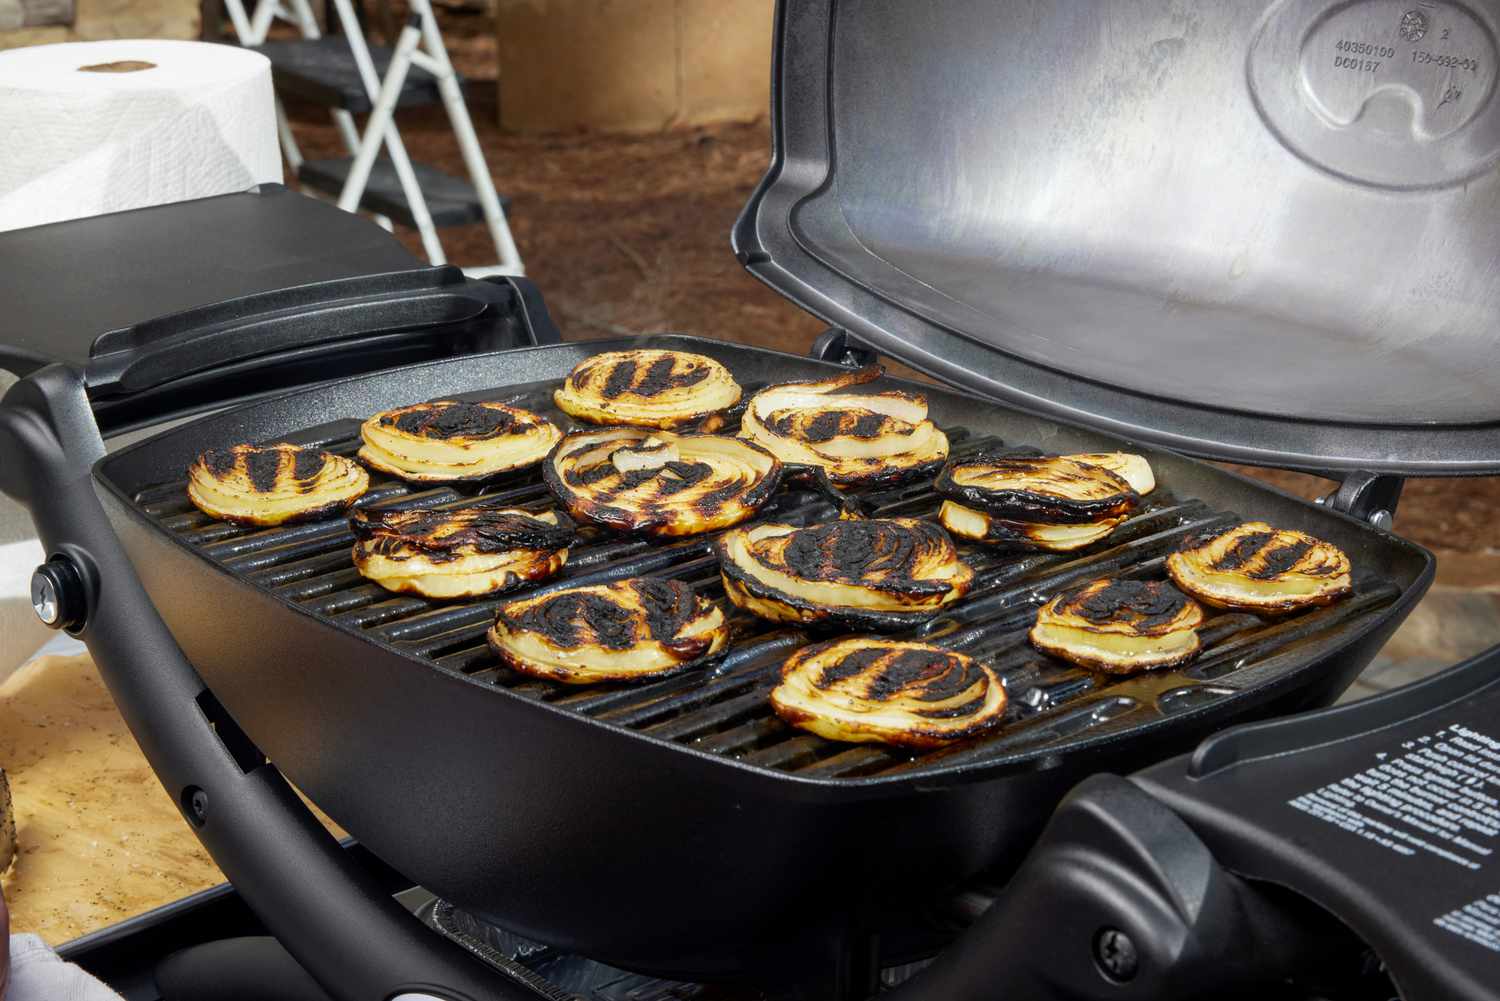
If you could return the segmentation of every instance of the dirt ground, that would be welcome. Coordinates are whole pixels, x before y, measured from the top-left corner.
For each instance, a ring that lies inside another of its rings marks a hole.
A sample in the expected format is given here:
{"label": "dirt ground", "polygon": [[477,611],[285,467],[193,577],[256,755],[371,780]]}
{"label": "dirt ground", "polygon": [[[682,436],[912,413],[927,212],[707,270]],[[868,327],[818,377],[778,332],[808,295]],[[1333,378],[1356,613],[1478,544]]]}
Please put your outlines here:
{"label": "dirt ground", "polygon": [[[493,85],[470,83],[471,111],[499,190],[511,199],[510,219],[530,277],[538,283],[560,328],[570,340],[674,330],[803,352],[822,328],[820,322],[749,277],[727,245],[730,226],[766,167],[770,148],[767,123],[734,124],[638,136],[583,135],[525,136],[503,134],[497,129]],[[1395,530],[1429,547],[1500,559],[1500,480],[1429,480],[1408,484]],[[415,158],[461,174],[461,159],[442,112],[419,110],[402,114],[401,129]],[[452,262],[461,264],[491,263],[494,255],[484,227],[445,229],[441,235]],[[293,108],[296,133],[311,155],[338,155],[338,139],[316,108]],[[1326,493],[1332,485],[1313,476],[1257,472],[1282,487],[1307,497]],[[462,50],[470,64],[483,63],[482,38]],[[420,245],[412,232],[399,235],[420,255]]]}

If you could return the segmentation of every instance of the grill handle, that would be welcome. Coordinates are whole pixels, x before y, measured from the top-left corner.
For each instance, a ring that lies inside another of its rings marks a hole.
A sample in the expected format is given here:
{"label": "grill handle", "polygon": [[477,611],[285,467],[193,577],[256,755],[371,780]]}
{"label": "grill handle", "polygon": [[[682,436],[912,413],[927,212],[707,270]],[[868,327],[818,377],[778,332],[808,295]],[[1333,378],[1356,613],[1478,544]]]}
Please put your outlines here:
{"label": "grill handle", "polygon": [[100,335],[91,348],[87,379],[94,397],[146,391],[187,376],[285,352],[433,327],[460,327],[499,307],[510,307],[525,298],[525,334],[534,345],[557,341],[544,307],[537,321],[531,321],[540,297],[526,279],[470,282],[458,267],[443,266],[426,269],[327,281],[240,297],[147,321]]}
{"label": "grill handle", "polygon": [[528,279],[508,276],[469,280],[457,267],[443,267],[333,280],[245,296],[195,308],[103,334],[93,343],[85,372],[96,421],[108,434],[283,389],[437,358],[556,343],[561,340],[537,289]]}
{"label": "grill handle", "polygon": [[90,468],[105,452],[79,371],[53,364],[15,384],[0,403],[0,489],[29,509],[49,556],[63,555],[81,572],[87,611],[72,631],[85,641],[110,692],[150,764],[206,848],[255,913],[331,996],[342,1001],[369,1001],[404,996],[443,1001],[534,1001],[538,995],[494,972],[422,926],[351,861],[278,773],[221,711],[148,599],[92,488]]}
{"label": "grill handle", "polygon": [[881,998],[885,1001],[990,1001],[1001,984],[1007,996],[1062,1001],[1186,1001],[1190,999],[1282,999],[1309,995],[1286,992],[1288,974],[1299,972],[1298,987],[1333,998],[1388,996],[1344,991],[1362,976],[1360,942],[1335,921],[1291,893],[1246,882],[1225,869],[1177,815],[1127,779],[1100,774],[1083,782],[1059,808],[1028,860],[991,909],[919,975]]}

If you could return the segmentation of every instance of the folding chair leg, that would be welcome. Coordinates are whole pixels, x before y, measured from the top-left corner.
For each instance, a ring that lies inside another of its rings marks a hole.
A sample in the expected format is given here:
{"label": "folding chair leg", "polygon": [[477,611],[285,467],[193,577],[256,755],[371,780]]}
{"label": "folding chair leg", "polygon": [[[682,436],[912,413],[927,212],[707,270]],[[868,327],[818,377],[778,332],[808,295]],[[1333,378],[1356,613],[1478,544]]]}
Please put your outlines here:
{"label": "folding chair leg", "polygon": [[253,45],[253,31],[251,23],[243,4],[242,0],[224,0],[225,6],[230,18],[237,39],[241,45]]}
{"label": "folding chair leg", "polygon": [[356,212],[376,158],[391,127],[395,105],[410,67],[410,56],[420,39],[420,32],[415,26],[408,24],[401,34],[394,52],[388,72],[374,101],[372,110],[366,122],[364,134],[359,144],[339,201],[339,208]]}
{"label": "folding chair leg", "polygon": [[316,39],[322,36],[318,25],[316,17],[309,0],[292,0],[294,18],[304,38]]}
{"label": "folding chair leg", "polygon": [[424,49],[436,77],[441,97],[457,139],[471,180],[478,195],[486,223],[499,257],[498,266],[488,271],[517,275],[524,274],[524,268],[497,193],[458,83],[430,5],[430,0],[412,0],[412,10],[420,16],[425,45]]}
{"label": "folding chair leg", "polygon": [[[408,42],[413,27],[410,23],[399,41],[386,77],[399,74],[395,88],[391,90],[383,127],[374,129],[383,84],[376,71],[356,15],[350,0],[333,0],[367,94],[375,107],[359,145],[362,151],[366,143],[383,137],[399,182],[406,197],[425,250],[432,264],[446,264],[446,258],[425,200],[398,131],[391,120],[400,87],[410,66],[415,45]],[[344,207],[350,193],[350,186],[347,182],[339,204]],[[357,204],[368,176],[368,167],[354,200]],[[350,182],[354,179],[357,164],[351,166]],[[419,30],[415,41],[421,41]]]}
{"label": "folding chair leg", "polygon": [[262,44],[268,35],[277,6],[276,0],[260,0],[251,20],[250,36],[252,40],[246,44],[257,45]]}
{"label": "folding chair leg", "polygon": [[275,97],[274,104],[278,131],[283,154],[295,177],[304,159],[291,127],[283,105],[279,97]]}

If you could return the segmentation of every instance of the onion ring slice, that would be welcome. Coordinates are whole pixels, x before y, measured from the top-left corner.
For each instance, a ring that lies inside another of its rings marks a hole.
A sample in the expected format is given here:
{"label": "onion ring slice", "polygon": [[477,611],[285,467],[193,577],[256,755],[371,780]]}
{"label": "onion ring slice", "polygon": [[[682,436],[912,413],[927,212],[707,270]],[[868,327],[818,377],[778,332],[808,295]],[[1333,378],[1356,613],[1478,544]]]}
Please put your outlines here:
{"label": "onion ring slice", "polygon": [[508,667],[525,674],[569,684],[652,679],[689,669],[724,648],[730,633],[722,611],[680,581],[657,578],[633,578],[608,584],[564,589],[503,604],[486,636],[490,646]]}
{"label": "onion ring slice", "polygon": [[357,540],[352,553],[355,568],[364,576],[390,591],[415,593],[432,598],[472,597],[500,592],[553,576],[565,563],[574,532],[571,519],[554,511],[535,515],[519,509],[468,507],[455,509],[358,510],[349,519]]}
{"label": "onion ring slice", "polygon": [[898,482],[935,471],[948,456],[948,437],[929,420],[927,402],[921,395],[903,392],[842,392],[881,377],[884,368],[876,365],[823,380],[784,383],[760,391],[750,399],[742,423],[740,435],[761,445],[787,464],[821,466],[833,482],[844,487]]}
{"label": "onion ring slice", "polygon": [[1041,651],[1090,669],[1119,674],[1183,664],[1197,655],[1201,646],[1197,630],[1205,615],[1197,603],[1167,582],[1100,578],[1073,592],[1056,596],[1039,610],[1036,622],[1028,634],[1032,644]]}
{"label": "onion ring slice", "polygon": [[1140,506],[1140,497],[1125,479],[1103,467],[1063,456],[1004,456],[982,455],[948,463],[934,485],[940,494],[963,505],[1011,521],[1045,524],[1090,524],[1131,513]]}
{"label": "onion ring slice", "polygon": [[364,444],[357,456],[370,467],[412,482],[451,482],[478,481],[530,466],[541,460],[561,437],[561,432],[551,421],[531,411],[499,403],[440,400],[397,408],[374,415],[362,424],[360,432]]}
{"label": "onion ring slice", "polygon": [[571,431],[556,447],[543,465],[544,480],[558,501],[575,519],[620,530],[658,536],[680,536],[722,529],[749,518],[769,500],[781,480],[782,466],[769,452],[747,441],[727,436],[686,434],[627,427]]}
{"label": "onion ring slice", "polygon": [[368,490],[369,475],[352,460],[321,450],[282,443],[270,445],[238,444],[206,451],[189,466],[187,492],[192,503],[209,516],[232,522],[268,526],[321,517],[343,511]]}
{"label": "onion ring slice", "polygon": [[859,637],[853,637],[802,648],[784,662],[779,683],[770,694],[772,709],[788,723],[828,739],[849,742],[877,742],[915,748],[939,747],[980,734],[1001,723],[1007,704],[1006,692],[991,668],[965,655],[928,644]]}
{"label": "onion ring slice", "polygon": [[702,425],[703,421],[738,404],[743,391],[726,368],[716,360],[700,354],[668,350],[640,349],[602,353],[579,363],[564,380],[562,386],[554,392],[554,402],[564,412],[580,420],[600,425],[627,425],[663,429]]}
{"label": "onion ring slice", "polygon": [[955,537],[975,542],[1055,552],[1067,552],[1086,547],[1104,539],[1125,519],[1124,515],[1094,523],[1057,525],[1006,520],[986,512],[973,509],[946,499],[939,509],[939,522]]}
{"label": "onion ring slice", "polygon": [[1121,452],[1109,452],[1105,453],[1082,453],[1069,455],[1064,457],[1072,460],[1104,468],[1116,474],[1122,479],[1138,494],[1143,496],[1155,489],[1156,483],[1153,471],[1148,461],[1140,454]]}
{"label": "onion ring slice", "polygon": [[1216,607],[1269,614],[1282,614],[1331,603],[1352,592],[1351,564],[1347,555],[1335,545],[1299,531],[1275,528],[1264,522],[1246,522],[1207,538],[1196,538],[1166,560],[1167,571],[1179,588],[1201,601]]}
{"label": "onion ring slice", "polygon": [[938,525],[914,519],[854,519],[801,528],[784,524],[764,524],[725,533],[716,544],[726,594],[734,604],[766,619],[779,622],[836,623],[847,627],[889,631],[918,625],[966,594],[973,580],[973,570],[961,562],[950,538]]}

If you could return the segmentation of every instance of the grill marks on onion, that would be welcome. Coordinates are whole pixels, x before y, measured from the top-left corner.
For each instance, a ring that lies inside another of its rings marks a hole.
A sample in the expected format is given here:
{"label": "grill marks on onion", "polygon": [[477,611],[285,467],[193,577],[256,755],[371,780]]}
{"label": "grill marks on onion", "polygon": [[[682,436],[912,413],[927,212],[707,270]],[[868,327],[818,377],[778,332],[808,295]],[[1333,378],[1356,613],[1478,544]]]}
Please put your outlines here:
{"label": "grill marks on onion", "polygon": [[473,597],[502,592],[529,582],[539,582],[556,574],[564,566],[575,531],[572,520],[555,512],[533,514],[517,509],[469,507],[449,510],[357,511],[349,519],[357,540],[353,548],[353,563],[360,573],[390,591],[415,593],[432,598]]}
{"label": "grill marks on onion", "polygon": [[1296,530],[1275,528],[1264,522],[1246,522],[1207,538],[1195,538],[1167,559],[1167,571],[1178,586],[1203,602],[1217,607],[1273,614],[1281,614],[1332,603],[1352,590],[1351,565],[1347,555],[1335,545]]}
{"label": "grill marks on onion", "polygon": [[[1053,551],[1071,551],[1103,539],[1141,505],[1141,495],[1122,475],[1100,465],[1071,456],[981,456],[948,464],[937,479],[935,488],[945,498],[938,519],[950,531],[965,539]],[[1149,467],[1141,457],[1109,452],[1098,457],[1118,464],[1148,490],[1155,486]]]}
{"label": "grill marks on onion", "polygon": [[949,454],[947,436],[928,419],[927,401],[921,395],[903,392],[843,392],[878,379],[883,373],[881,366],[871,366],[823,380],[785,383],[762,390],[749,400],[740,435],[765,447],[785,463],[822,467],[833,482],[842,486],[887,484],[934,472]]}
{"label": "grill marks on onion", "polygon": [[1181,665],[1196,656],[1201,646],[1196,630],[1205,618],[1201,606],[1167,582],[1107,578],[1094,581],[1073,592],[1058,595],[1041,608],[1028,638],[1039,650],[1087,668],[1123,675],[1147,669]]}
{"label": "grill marks on onion", "polygon": [[521,673],[570,684],[636,680],[659,677],[689,668],[721,650],[728,643],[729,629],[721,610],[678,580],[642,577],[601,585],[571,588],[502,605],[486,638],[504,664]]}
{"label": "grill marks on onion", "polygon": [[457,482],[482,480],[537,464],[561,437],[561,432],[550,420],[530,411],[500,403],[438,400],[385,411],[366,420],[360,430],[363,445],[357,456],[367,465],[411,482]]}
{"label": "grill marks on onion", "polygon": [[728,527],[748,518],[770,499],[781,480],[782,465],[763,449],[737,438],[626,428],[574,431],[562,440],[543,466],[544,479],[555,497],[576,519],[620,530],[660,536],[690,535]]}
{"label": "grill marks on onion", "polygon": [[600,425],[625,425],[663,429],[702,425],[707,421],[722,424],[722,412],[738,404],[743,391],[722,364],[704,355],[667,350],[643,349],[602,353],[577,364],[554,394],[554,401],[560,409],[577,419]]}
{"label": "grill marks on onion", "polygon": [[851,742],[877,742],[916,748],[938,747],[979,734],[1001,723],[1008,700],[1001,682],[989,667],[965,655],[928,644],[863,637],[853,637],[806,647],[793,654],[783,665],[779,682],[769,696],[774,711],[790,724],[832,740]]}
{"label": "grill marks on onion", "polygon": [[802,528],[779,523],[729,531],[716,543],[726,595],[738,606],[772,622],[831,623],[856,628],[888,631],[918,625],[967,593],[973,579],[972,570],[959,559],[951,539],[938,525],[914,519],[845,520]]}
{"label": "grill marks on onion", "polygon": [[267,526],[315,518],[343,511],[368,489],[369,475],[351,460],[317,449],[281,443],[270,445],[238,444],[206,451],[189,466],[187,492],[192,503],[209,516],[233,522]]}

